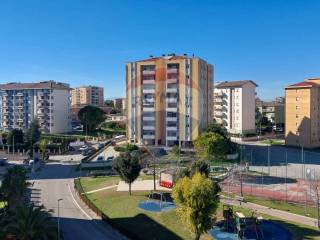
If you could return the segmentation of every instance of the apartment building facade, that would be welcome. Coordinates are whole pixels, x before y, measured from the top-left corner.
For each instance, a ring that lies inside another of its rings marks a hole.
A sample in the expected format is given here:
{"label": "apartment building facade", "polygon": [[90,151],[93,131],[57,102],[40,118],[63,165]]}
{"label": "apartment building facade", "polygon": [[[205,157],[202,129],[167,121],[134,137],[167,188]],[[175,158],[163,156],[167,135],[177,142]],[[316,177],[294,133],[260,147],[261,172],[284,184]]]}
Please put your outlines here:
{"label": "apartment building facade", "polygon": [[71,94],[71,105],[74,106],[81,106],[89,105],[100,106],[100,107],[104,105],[104,90],[102,87],[92,86],[88,85],[90,86],[85,86],[72,89]]}
{"label": "apartment building facade", "polygon": [[297,146],[309,148],[313,148],[320,147],[320,82],[320,78],[310,78],[303,81],[289,86],[285,88],[285,139],[286,145]]}
{"label": "apartment building facade", "polygon": [[258,112],[259,113],[257,117],[264,117],[269,121],[275,126],[283,127],[285,122],[285,105],[284,101],[281,101],[281,98],[278,98],[273,101],[267,101],[257,100],[256,103],[256,108]]}
{"label": "apartment building facade", "polygon": [[257,84],[250,80],[241,81],[222,82],[215,86],[214,91],[214,118],[215,122],[221,125],[226,128],[229,133],[236,134],[240,134],[253,133],[256,131],[255,124],[255,100],[256,90]]}
{"label": "apartment building facade", "polygon": [[59,83],[52,81],[44,81],[37,83],[18,83],[0,84],[0,129],[4,131],[8,131],[12,129],[20,129],[25,130],[29,128],[30,124],[34,119],[38,119],[41,131],[45,133],[61,133],[70,131],[70,89],[67,84]]}
{"label": "apartment building facade", "polygon": [[199,58],[195,57],[168,55],[169,56],[154,57],[144,60],[135,62],[131,62],[126,65],[126,96],[127,136],[129,140],[140,144],[153,145],[164,145],[169,146],[181,144],[186,146],[191,144],[208,124],[212,122],[212,104],[213,66]]}

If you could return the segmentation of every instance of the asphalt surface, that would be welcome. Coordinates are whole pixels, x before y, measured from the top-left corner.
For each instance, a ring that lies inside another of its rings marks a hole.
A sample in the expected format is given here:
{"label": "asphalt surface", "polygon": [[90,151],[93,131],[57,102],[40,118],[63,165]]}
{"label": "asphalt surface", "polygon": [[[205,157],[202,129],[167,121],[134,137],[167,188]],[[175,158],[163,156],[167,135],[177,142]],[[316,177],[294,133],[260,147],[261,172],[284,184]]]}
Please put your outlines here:
{"label": "asphalt surface", "polygon": [[55,162],[53,163],[45,164],[40,171],[31,174],[30,181],[34,183],[32,189],[31,200],[35,202],[35,204],[39,205],[43,204],[47,209],[51,211],[54,217],[58,217],[58,199],[64,199],[60,201],[59,213],[60,219],[60,228],[63,233],[65,240],[102,240],[106,239],[111,240],[120,240],[125,238],[116,231],[99,219],[92,219],[92,215],[90,215],[77,199],[76,195],[72,194],[73,188],[73,179],[78,174],[75,170],[75,164],[65,162]]}

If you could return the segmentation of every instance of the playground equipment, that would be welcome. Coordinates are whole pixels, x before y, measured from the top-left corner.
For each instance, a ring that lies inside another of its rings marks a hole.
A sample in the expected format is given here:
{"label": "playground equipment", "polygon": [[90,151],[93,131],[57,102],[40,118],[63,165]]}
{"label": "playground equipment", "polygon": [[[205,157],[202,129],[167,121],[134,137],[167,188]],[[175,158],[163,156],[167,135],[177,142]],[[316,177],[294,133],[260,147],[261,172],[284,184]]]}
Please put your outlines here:
{"label": "playground equipment", "polygon": [[223,205],[223,214],[224,220],[217,223],[209,232],[216,240],[237,240],[241,239],[262,240],[269,240],[276,239],[287,240],[291,240],[292,236],[288,230],[282,226],[272,221],[262,219],[262,217],[256,216],[256,212],[252,211],[251,216],[247,217],[241,212],[238,211],[234,212],[232,205]]}
{"label": "playground equipment", "polygon": [[158,212],[168,211],[175,208],[176,207],[174,203],[173,203],[169,194],[170,193],[160,192],[151,192],[148,197],[150,198],[146,201],[144,201],[140,202],[138,206],[142,209],[147,211]]}
{"label": "playground equipment", "polygon": [[172,188],[175,182],[177,177],[177,173],[178,169],[176,168],[169,168],[171,169],[166,169],[160,172],[160,180],[159,182],[160,186],[168,188]]}

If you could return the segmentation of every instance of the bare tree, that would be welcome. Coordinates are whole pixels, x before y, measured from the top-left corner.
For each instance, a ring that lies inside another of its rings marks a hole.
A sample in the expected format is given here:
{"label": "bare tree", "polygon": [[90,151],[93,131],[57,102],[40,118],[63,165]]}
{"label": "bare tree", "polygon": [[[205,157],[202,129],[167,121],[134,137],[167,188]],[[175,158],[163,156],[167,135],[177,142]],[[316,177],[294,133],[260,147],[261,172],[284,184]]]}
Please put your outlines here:
{"label": "bare tree", "polygon": [[310,182],[310,186],[313,194],[312,194],[316,202],[317,210],[317,217],[318,222],[317,224],[319,229],[320,227],[320,173],[314,171],[314,175],[311,177]]}

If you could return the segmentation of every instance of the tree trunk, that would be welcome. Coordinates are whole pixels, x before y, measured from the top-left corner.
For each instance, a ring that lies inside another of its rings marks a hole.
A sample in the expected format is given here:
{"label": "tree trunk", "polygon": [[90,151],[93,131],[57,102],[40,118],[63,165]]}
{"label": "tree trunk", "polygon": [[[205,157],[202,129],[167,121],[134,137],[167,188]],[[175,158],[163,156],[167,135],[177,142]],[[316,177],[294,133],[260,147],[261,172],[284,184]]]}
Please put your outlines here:
{"label": "tree trunk", "polygon": [[129,183],[129,194],[131,197],[131,183]]}
{"label": "tree trunk", "polygon": [[199,240],[201,235],[200,233],[196,233],[195,236],[195,240]]}

